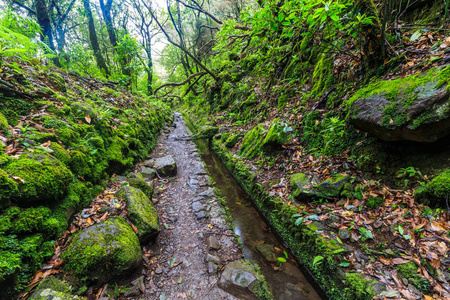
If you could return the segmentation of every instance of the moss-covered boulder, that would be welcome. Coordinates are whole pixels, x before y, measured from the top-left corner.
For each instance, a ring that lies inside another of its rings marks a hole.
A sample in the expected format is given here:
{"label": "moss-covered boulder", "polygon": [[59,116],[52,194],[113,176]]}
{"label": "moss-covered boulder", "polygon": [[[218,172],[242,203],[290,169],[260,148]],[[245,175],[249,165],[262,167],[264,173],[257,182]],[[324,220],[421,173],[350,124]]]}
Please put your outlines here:
{"label": "moss-covered boulder", "polygon": [[138,232],[137,234],[142,244],[148,243],[152,239],[154,239],[160,232],[158,214],[154,207],[152,201],[139,189],[128,186],[125,186],[115,193],[117,197],[121,197],[125,200],[127,204],[128,216],[132,222],[136,225]]}
{"label": "moss-covered boulder", "polygon": [[54,72],[49,74],[49,79],[54,88],[58,89],[60,91],[64,92],[68,91],[66,90],[65,79],[59,74]]}
{"label": "moss-covered boulder", "polygon": [[350,180],[350,176],[345,174],[336,174],[327,179],[319,184],[315,189],[316,193],[324,197],[338,197],[343,189],[346,183]]}
{"label": "moss-covered boulder", "polygon": [[298,201],[302,201],[307,200],[312,198],[316,195],[313,190],[314,185],[318,183],[320,180],[304,173],[298,173],[290,176],[290,186],[292,191],[292,195],[294,199]]}
{"label": "moss-covered boulder", "polygon": [[12,178],[11,178],[9,174],[4,171],[5,170],[0,169],[0,209],[3,209],[9,206],[13,197],[17,192],[18,188],[17,189],[18,183]]}
{"label": "moss-covered boulder", "polygon": [[419,188],[415,192],[415,199],[420,202],[426,205],[431,206],[437,206],[441,205],[445,206],[447,200],[450,196],[450,170],[446,170],[441,173],[424,186]]}
{"label": "moss-covered boulder", "polygon": [[357,92],[349,101],[349,113],[350,121],[357,127],[387,141],[408,140],[420,142],[433,142],[447,135],[450,131],[450,92],[447,88],[450,81],[450,66],[445,67],[437,67],[420,74],[390,81],[379,81],[371,84]]}
{"label": "moss-covered boulder", "polygon": [[143,167],[141,171],[142,176],[145,178],[150,179],[154,179],[156,177],[156,173],[155,169],[147,167]]}
{"label": "moss-covered boulder", "polygon": [[269,290],[264,277],[257,266],[243,260],[239,260],[227,264],[222,274],[218,283],[218,287],[227,292],[240,299],[273,299],[273,296]]}
{"label": "moss-covered boulder", "polygon": [[279,119],[274,119],[271,124],[262,144],[262,147],[265,152],[271,152],[276,151],[281,149],[282,145],[290,141],[290,136],[289,132],[284,129],[290,127],[285,126],[281,123]]}
{"label": "moss-covered boulder", "polygon": [[265,134],[266,130],[262,124],[256,126],[252,129],[246,133],[243,139],[240,150],[240,155],[247,158],[252,159],[260,155],[261,155],[261,148],[262,144]]}
{"label": "moss-covered boulder", "polygon": [[346,175],[338,174],[334,175],[321,183],[318,178],[308,175],[304,173],[298,173],[291,176],[290,181],[290,186],[292,191],[292,195],[295,200],[300,201],[306,201],[319,198],[324,198],[331,199],[329,198],[339,197],[346,183],[350,180],[350,176]]}
{"label": "moss-covered boulder", "polygon": [[145,181],[143,173],[134,173],[132,172],[127,175],[127,180],[130,185],[141,190],[149,199],[152,199],[153,194],[154,190],[152,186]]}
{"label": "moss-covered boulder", "polygon": [[203,126],[199,128],[199,136],[201,136],[203,138],[211,138],[218,133],[219,129],[218,127],[212,126]]}
{"label": "moss-covered boulder", "polygon": [[[49,155],[35,155],[23,154],[19,159],[11,160],[3,168],[4,172],[12,176],[19,178],[23,180],[17,183],[17,190],[12,197],[9,193],[15,190],[11,185],[7,188],[1,190],[0,195],[0,199],[10,199],[19,204],[27,205],[43,201],[50,201],[54,202],[62,198],[66,191],[68,186],[72,180],[73,176],[70,170],[58,160]],[[3,183],[12,183],[3,176]]]}
{"label": "moss-covered boulder", "polygon": [[234,147],[236,143],[237,143],[239,139],[239,135],[235,134],[231,134],[225,141],[224,145],[226,146],[224,147],[230,148]]}
{"label": "moss-covered boulder", "polygon": [[44,279],[38,286],[35,292],[30,299],[41,300],[67,300],[82,299],[86,299],[72,294],[72,287],[67,283],[58,279],[53,276],[51,276]]}
{"label": "moss-covered boulder", "polygon": [[4,115],[1,112],[0,114],[0,132],[4,134],[9,135],[9,127],[8,122]]}
{"label": "moss-covered boulder", "polygon": [[71,244],[62,254],[62,259],[66,261],[65,271],[81,280],[85,279],[91,282],[104,283],[114,278],[117,278],[133,271],[138,268],[141,262],[142,251],[139,243],[139,239],[124,219],[120,217],[114,217],[84,229],[74,237]]}

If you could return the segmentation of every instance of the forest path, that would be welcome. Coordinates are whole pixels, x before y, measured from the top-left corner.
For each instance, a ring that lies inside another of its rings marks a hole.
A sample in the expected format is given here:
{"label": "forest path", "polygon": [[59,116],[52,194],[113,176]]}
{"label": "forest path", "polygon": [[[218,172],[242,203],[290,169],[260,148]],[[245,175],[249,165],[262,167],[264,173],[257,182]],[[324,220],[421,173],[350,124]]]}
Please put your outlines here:
{"label": "forest path", "polygon": [[[155,243],[144,249],[144,255],[149,260],[144,263],[147,269],[146,281],[150,287],[146,292],[146,299],[231,299],[235,298],[217,287],[217,267],[221,268],[224,262],[232,261],[242,257],[241,251],[232,231],[229,227],[225,211],[218,202],[202,161],[192,141],[177,139],[188,135],[186,125],[183,120],[181,114],[175,113],[174,125],[167,134],[161,136],[159,144],[153,153],[153,158],[168,155],[172,155],[177,165],[177,176],[170,178],[155,179],[155,189],[156,207],[160,216],[161,231]],[[208,253],[220,258],[221,262],[218,266],[206,261]],[[220,249],[209,249],[210,244],[207,240],[215,240],[219,241]]]}

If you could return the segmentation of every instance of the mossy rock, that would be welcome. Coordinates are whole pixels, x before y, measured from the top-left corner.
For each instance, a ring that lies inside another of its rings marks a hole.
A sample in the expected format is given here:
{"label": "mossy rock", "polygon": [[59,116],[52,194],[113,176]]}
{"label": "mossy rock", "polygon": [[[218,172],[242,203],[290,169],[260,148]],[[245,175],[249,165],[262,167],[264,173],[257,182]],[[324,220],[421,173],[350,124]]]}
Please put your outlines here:
{"label": "mossy rock", "polygon": [[263,150],[268,153],[282,149],[282,145],[287,143],[290,139],[290,134],[284,131],[284,128],[279,119],[274,119],[271,124],[262,144]]}
{"label": "mossy rock", "polygon": [[[70,105],[73,114],[80,120],[84,120],[84,122],[89,123],[93,123],[91,122],[95,120],[96,114],[94,108],[90,105],[86,103],[80,102],[75,102]],[[86,114],[90,119],[86,120]]]}
{"label": "mossy rock", "polygon": [[352,299],[371,300],[376,295],[382,292],[386,287],[378,282],[370,279],[366,279],[363,274],[359,273],[346,273],[345,276],[344,281],[346,284],[345,293],[346,299]]}
{"label": "mossy rock", "polygon": [[166,155],[166,156],[154,159],[152,159],[146,162],[145,163],[146,166],[154,168],[157,172],[159,176],[163,177],[167,177],[174,176],[177,174],[177,166],[173,156],[169,155]]}
{"label": "mossy rock", "polygon": [[68,283],[64,282],[53,276],[50,276],[41,281],[37,288],[35,292],[30,299],[41,300],[67,300],[82,299],[86,299],[72,294],[72,287]]}
{"label": "mossy rock", "polygon": [[415,192],[415,199],[420,202],[426,205],[431,206],[441,206],[445,207],[447,199],[450,195],[450,170],[446,170],[441,173],[424,186],[418,188]]}
{"label": "mossy rock", "polygon": [[[19,204],[32,204],[46,200],[54,202],[61,198],[65,193],[69,184],[72,180],[73,176],[70,170],[58,160],[49,155],[33,155],[23,154],[16,160],[12,160],[2,169],[11,176],[16,176],[24,180],[24,183],[20,182],[17,185],[17,192],[13,196],[9,196],[10,199]],[[4,195],[0,198],[7,197],[7,195]],[[10,188],[9,190],[15,190]]]}
{"label": "mossy rock", "polygon": [[261,148],[262,144],[265,134],[266,130],[262,124],[256,126],[252,129],[246,133],[243,139],[240,150],[240,155],[247,158],[252,159],[260,155],[261,155]]}
{"label": "mossy rock", "polygon": [[60,91],[65,92],[67,91],[65,83],[65,79],[59,74],[53,72],[49,74],[49,78],[51,83],[54,87]]}
{"label": "mossy rock", "polygon": [[329,198],[335,197],[339,197],[339,196],[345,185],[350,179],[350,175],[337,174],[327,179],[318,185],[316,186],[315,190],[318,195]]}
{"label": "mossy rock", "polygon": [[9,174],[4,171],[5,170],[0,169],[0,209],[4,209],[10,205],[11,201],[16,194],[18,190],[18,184],[14,179],[10,178]]}
{"label": "mossy rock", "polygon": [[127,180],[130,185],[141,190],[149,199],[152,199],[153,194],[154,190],[152,186],[145,181],[143,173],[129,173],[127,176]]}
{"label": "mossy rock", "polygon": [[418,272],[419,267],[413,262],[408,262],[410,263],[402,264],[398,265],[397,268],[400,272],[400,278],[405,278],[420,291],[424,293],[428,293],[430,291],[431,285],[429,281],[429,280],[424,277],[419,276],[417,270]]}
{"label": "mossy rock", "polygon": [[199,128],[199,135],[203,137],[204,138],[211,138],[218,133],[219,129],[218,127],[210,126],[203,126]]}
{"label": "mossy rock", "polygon": [[224,147],[230,148],[234,147],[236,143],[237,143],[239,139],[239,135],[237,134],[233,134],[231,135],[226,139],[224,145],[226,146]]}
{"label": "mossy rock", "polygon": [[142,244],[146,244],[152,239],[156,238],[160,231],[158,214],[151,200],[139,189],[129,186],[125,186],[115,193],[117,197],[121,197],[125,200],[127,204],[128,216],[138,229],[138,233],[137,234]]}
{"label": "mossy rock", "polygon": [[4,115],[1,112],[0,114],[0,132],[6,135],[9,135],[9,127],[8,122]]}
{"label": "mossy rock", "polygon": [[315,196],[313,189],[313,182],[317,184],[319,180],[304,173],[298,173],[290,176],[290,186],[292,191],[292,195],[295,200],[300,201],[305,201],[310,199]]}
{"label": "mossy rock", "polygon": [[81,280],[86,280],[89,282],[104,283],[114,278],[119,278],[133,271],[138,268],[141,262],[142,251],[139,243],[139,239],[124,219],[120,217],[114,217],[84,229],[73,239],[69,247],[63,252],[61,257],[66,261],[65,271]]}
{"label": "mossy rock", "polygon": [[222,274],[218,283],[218,287],[227,292],[240,299],[274,299],[273,296],[269,290],[266,282],[257,265],[248,262],[243,260],[239,260],[227,264]]}
{"label": "mossy rock", "polygon": [[375,82],[360,90],[348,101],[349,115],[350,120],[355,126],[380,138],[387,141],[406,140],[421,142],[433,142],[447,135],[450,129],[450,105],[449,101],[450,93],[448,86],[450,82],[450,66],[444,67],[440,66],[419,74],[395,80]]}

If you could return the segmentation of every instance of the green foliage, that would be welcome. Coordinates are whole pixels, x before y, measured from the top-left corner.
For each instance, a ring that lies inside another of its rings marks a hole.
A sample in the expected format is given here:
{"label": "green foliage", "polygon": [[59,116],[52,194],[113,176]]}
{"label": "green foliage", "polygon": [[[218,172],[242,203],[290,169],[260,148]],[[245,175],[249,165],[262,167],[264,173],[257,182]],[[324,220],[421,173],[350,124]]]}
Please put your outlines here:
{"label": "green foliage", "polygon": [[384,199],[383,201],[382,197],[378,197],[368,196],[370,197],[366,200],[365,205],[366,206],[371,209],[376,209],[378,207],[383,205],[384,203]]}
{"label": "green foliage", "polygon": [[243,156],[252,159],[260,155],[261,153],[261,148],[265,133],[264,125],[258,125],[246,133],[243,139],[239,154]]}
{"label": "green foliage", "polygon": [[377,282],[371,280],[365,279],[363,274],[357,273],[345,273],[345,282],[348,287],[345,288],[345,293],[346,299],[355,299],[368,300],[372,299],[375,295],[375,291],[373,289],[371,285]]}

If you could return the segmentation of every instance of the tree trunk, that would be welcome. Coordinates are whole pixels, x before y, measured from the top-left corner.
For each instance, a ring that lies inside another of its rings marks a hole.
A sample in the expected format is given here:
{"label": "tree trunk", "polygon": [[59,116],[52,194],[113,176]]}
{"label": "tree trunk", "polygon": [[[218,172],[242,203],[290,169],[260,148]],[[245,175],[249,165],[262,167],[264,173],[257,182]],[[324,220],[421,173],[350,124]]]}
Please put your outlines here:
{"label": "tree trunk", "polygon": [[[51,23],[47,7],[45,0],[36,0],[35,5],[37,20],[42,30],[41,39],[54,53],[55,50],[53,40]],[[56,56],[53,60],[56,66],[61,67],[59,60]]]}
{"label": "tree trunk", "polygon": [[373,25],[369,24],[362,26],[361,39],[361,46],[363,58],[364,67],[369,73],[365,74],[370,74],[383,64],[382,49],[382,43],[384,42],[381,38],[381,26],[376,7],[372,0],[355,0],[356,8],[359,10],[361,14],[365,14],[368,17],[372,17],[372,21]]}
{"label": "tree trunk", "polygon": [[[100,5],[102,13],[107,29],[107,30],[111,44],[113,47],[115,52],[118,45],[117,40],[111,15],[111,9],[113,0],[107,0],[106,4],[105,6],[104,0],[100,0]],[[121,57],[120,60],[121,69],[123,74],[127,76],[131,76],[131,74],[128,68],[126,68],[127,63],[125,58]]]}
{"label": "tree trunk", "polygon": [[101,53],[100,47],[98,41],[91,9],[90,6],[89,0],[83,0],[83,4],[85,9],[86,15],[88,19],[89,37],[90,43],[93,50],[96,61],[99,68],[104,70],[107,76],[109,77],[110,75],[109,69],[107,67],[104,59]]}

